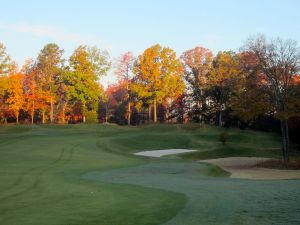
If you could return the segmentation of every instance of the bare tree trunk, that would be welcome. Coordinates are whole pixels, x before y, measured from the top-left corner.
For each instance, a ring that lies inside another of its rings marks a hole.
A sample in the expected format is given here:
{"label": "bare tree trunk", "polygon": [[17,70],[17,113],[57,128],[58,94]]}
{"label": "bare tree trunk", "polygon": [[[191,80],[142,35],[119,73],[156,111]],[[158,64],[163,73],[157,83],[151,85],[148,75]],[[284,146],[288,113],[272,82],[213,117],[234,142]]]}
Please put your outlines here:
{"label": "bare tree trunk", "polygon": [[154,106],[154,123],[158,122],[157,121],[157,101],[155,96],[154,100],[154,104],[153,102]]}
{"label": "bare tree trunk", "polygon": [[283,158],[285,163],[289,162],[289,137],[288,128],[288,124],[286,119],[282,120],[281,121],[282,144],[282,148]]}
{"label": "bare tree trunk", "polygon": [[152,108],[150,103],[149,106],[149,110],[148,114],[149,118],[149,123],[151,120],[151,112]]}
{"label": "bare tree trunk", "polygon": [[219,121],[218,124],[219,122],[219,127],[222,127],[222,106],[220,106],[219,113]]}
{"label": "bare tree trunk", "polygon": [[202,127],[203,113],[203,104],[204,106],[203,101],[203,92],[201,88],[200,91],[200,103],[199,101],[200,109],[199,107],[200,111],[200,115],[199,117],[200,123],[200,127]]}
{"label": "bare tree trunk", "polygon": [[45,111],[42,111],[42,124],[45,124]]}
{"label": "bare tree trunk", "polygon": [[131,123],[131,106],[129,101],[128,106],[128,122],[127,120],[129,126]]}
{"label": "bare tree trunk", "polygon": [[169,118],[171,117],[171,113],[170,110],[172,106],[173,101],[172,100],[171,98],[169,104],[167,101],[165,108],[165,120],[167,123],[171,123],[173,122],[173,118]]}
{"label": "bare tree trunk", "polygon": [[108,102],[105,106],[105,123],[108,123],[108,109],[109,107]]}
{"label": "bare tree trunk", "polygon": [[85,123],[86,121],[86,117],[85,113],[87,110],[86,105],[84,102],[82,105],[82,122]]}
{"label": "bare tree trunk", "polygon": [[31,124],[35,123],[34,122],[34,113],[32,111],[31,116]]}
{"label": "bare tree trunk", "polygon": [[33,106],[31,114],[31,124],[35,123],[34,122],[34,116],[35,106],[33,101]]}
{"label": "bare tree trunk", "polygon": [[170,121],[168,119],[168,114],[169,116],[168,110],[166,110],[165,115],[165,120],[168,124]]}
{"label": "bare tree trunk", "polygon": [[65,124],[65,105],[63,105],[62,110],[62,123]]}
{"label": "bare tree trunk", "polygon": [[53,98],[51,95],[50,102],[50,123],[53,123],[53,113],[54,107]]}
{"label": "bare tree trunk", "polygon": [[16,123],[19,124],[19,111],[17,111],[16,114]]}
{"label": "bare tree trunk", "polygon": [[127,66],[126,81],[127,96],[128,100],[128,113],[127,124],[130,125],[131,123],[131,109],[130,98],[129,83],[129,67]]}
{"label": "bare tree trunk", "polygon": [[285,120],[286,131],[285,129],[286,133],[285,131],[287,143],[287,148],[288,152],[287,150],[288,159],[289,161],[289,150],[290,142],[289,135],[288,120]]}

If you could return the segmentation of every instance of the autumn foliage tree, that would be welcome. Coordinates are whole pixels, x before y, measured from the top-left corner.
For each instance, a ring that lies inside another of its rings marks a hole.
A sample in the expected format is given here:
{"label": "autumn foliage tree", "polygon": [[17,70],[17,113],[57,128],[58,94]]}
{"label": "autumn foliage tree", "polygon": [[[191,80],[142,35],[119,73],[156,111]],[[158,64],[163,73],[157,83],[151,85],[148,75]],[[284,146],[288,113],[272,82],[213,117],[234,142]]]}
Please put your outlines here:
{"label": "autumn foliage tree", "polygon": [[9,55],[7,54],[6,49],[6,48],[3,43],[0,42],[0,77],[5,76],[6,76],[10,73],[15,69],[15,64],[11,59]]}
{"label": "autumn foliage tree", "polygon": [[24,110],[26,110],[30,116],[31,118],[31,122],[33,125],[35,114],[36,116],[38,112],[42,113],[42,123],[46,122],[45,118],[45,114],[48,109],[49,109],[49,105],[51,102],[51,95],[50,90],[44,88],[44,79],[40,79],[38,68],[33,60],[27,60],[24,65],[21,71],[24,75],[23,82],[23,86],[25,98],[26,99],[25,104]]}
{"label": "autumn foliage tree", "polygon": [[127,89],[125,84],[121,82],[118,82],[118,83],[111,85],[108,86],[103,96],[101,96],[102,104],[102,114],[104,117],[104,121],[107,122],[113,122],[119,124],[124,125],[128,123],[128,117],[126,118],[128,102]]}
{"label": "autumn foliage tree", "polygon": [[[286,41],[279,39],[275,39],[268,42],[263,35],[259,37],[249,39],[245,47],[247,51],[251,54],[256,61],[249,67],[250,71],[256,71],[257,78],[260,82],[259,84],[264,87],[264,92],[263,92],[269,101],[266,105],[273,107],[273,110],[281,122],[282,146],[283,157],[286,163],[289,159],[289,143],[288,120],[296,112],[292,102],[295,102],[294,93],[295,93],[294,84],[295,77],[299,74],[300,68],[300,52],[295,41]],[[261,98],[258,94],[256,99]]]}
{"label": "autumn foliage tree", "polygon": [[219,52],[213,60],[212,65],[208,79],[209,91],[209,95],[213,100],[213,106],[217,109],[218,113],[218,122],[219,126],[222,126],[222,114],[223,110],[227,108],[228,102],[231,96],[231,94],[234,90],[234,84],[237,79],[240,72],[239,67],[239,62],[238,55],[233,52],[227,51],[229,52]]}
{"label": "autumn foliage tree", "polygon": [[147,98],[150,100],[150,104],[153,104],[154,114],[154,122],[157,122],[157,103],[161,103],[165,99],[169,97],[173,97],[173,92],[179,92],[183,91],[184,84],[182,79],[183,69],[182,65],[177,57],[175,52],[171,48],[162,47],[157,44],[145,50],[143,54],[139,56],[134,70],[136,75],[134,79],[135,83],[133,85],[134,90],[140,98]]}
{"label": "autumn foliage tree", "polygon": [[[132,53],[128,52],[121,55],[116,64],[115,73],[118,79],[116,83],[105,89],[100,85],[100,78],[107,74],[111,66],[109,55],[106,51],[100,51],[97,47],[79,46],[67,61],[63,57],[63,50],[54,43],[48,44],[41,50],[37,58],[28,62],[19,70],[7,53],[4,45],[0,43],[0,118],[2,122],[19,121],[25,123],[29,120],[33,123],[63,123],[95,122],[99,121],[133,125],[152,120],[164,122],[187,122],[191,121],[211,124],[243,126],[247,125],[252,128],[270,130],[264,127],[264,118],[268,118],[273,131],[278,129],[280,122],[281,126],[284,159],[288,162],[289,150],[289,132],[292,132],[293,140],[297,139],[297,123],[300,117],[300,105],[299,50],[296,44],[291,41],[276,40],[269,42],[262,37],[250,39],[240,52],[227,51],[219,52],[215,57],[210,50],[203,47],[198,47],[185,51],[179,59],[172,49],[157,44],[146,49],[138,58],[134,58]],[[288,125],[293,126],[290,130]]]}
{"label": "autumn foliage tree", "polygon": [[239,54],[239,64],[240,74],[237,78],[237,82],[235,83],[234,92],[230,99],[230,105],[233,110],[233,114],[238,117],[243,121],[247,123],[260,115],[263,115],[274,111],[272,104],[265,104],[270,101],[269,96],[269,89],[265,87],[265,82],[260,72],[257,68],[258,60],[256,56],[252,52],[244,51]]}
{"label": "autumn foliage tree", "polygon": [[122,84],[124,85],[126,89],[127,113],[127,124],[130,125],[131,123],[131,103],[132,105],[131,98],[131,86],[132,82],[133,74],[134,61],[135,59],[132,52],[127,52],[123,54],[122,54],[118,60],[117,65],[116,72],[115,72],[118,78],[118,83]]}
{"label": "autumn foliage tree", "polygon": [[6,101],[8,93],[8,77],[6,76],[0,76],[0,119],[6,123],[7,123],[7,117],[8,117],[10,113],[9,112],[9,106],[7,102]]}
{"label": "autumn foliage tree", "polygon": [[189,85],[190,94],[193,99],[195,103],[195,109],[196,114],[199,114],[199,120],[202,121],[205,114],[206,106],[206,97],[205,92],[208,86],[208,77],[211,69],[213,56],[212,52],[210,50],[203,47],[196,47],[186,51],[182,54],[181,59],[184,65],[185,71],[185,78]]}
{"label": "autumn foliage tree", "polygon": [[68,98],[69,88],[67,80],[68,80],[68,76],[70,72],[68,68],[69,67],[63,67],[61,73],[59,77],[56,81],[57,91],[57,107],[59,111],[58,116],[58,122],[64,124],[66,123],[66,114],[69,113],[70,113],[71,105]]}
{"label": "autumn foliage tree", "polygon": [[83,122],[85,122],[86,118],[86,111],[93,111],[95,112],[100,94],[100,86],[98,82],[100,77],[106,74],[109,69],[111,64],[109,60],[108,52],[102,52],[95,47],[79,46],[74,52],[71,56],[69,60],[70,70],[66,72],[65,77],[65,84],[68,86],[67,97],[72,104],[80,104]]}
{"label": "autumn foliage tree", "polygon": [[38,56],[36,65],[38,68],[40,85],[41,85],[43,90],[49,92],[50,94],[50,122],[53,123],[54,121],[54,108],[56,100],[56,87],[55,83],[59,76],[61,67],[63,62],[62,58],[63,50],[59,48],[60,47],[56,44],[52,43],[45,45],[44,47],[40,52]]}
{"label": "autumn foliage tree", "polygon": [[35,123],[34,122],[34,117],[37,106],[37,102],[39,99],[38,92],[37,75],[35,72],[34,65],[32,60],[27,60],[24,65],[21,71],[25,74],[23,83],[24,89],[24,93],[26,100],[26,105],[25,107],[29,114],[31,118],[31,124]]}
{"label": "autumn foliage tree", "polygon": [[13,113],[16,119],[16,123],[19,124],[19,115],[21,108],[22,110],[25,103],[25,96],[23,92],[23,85],[22,80],[24,76],[22,73],[17,73],[19,74],[13,74],[8,77],[8,96],[6,100],[7,104],[8,102],[9,108]]}
{"label": "autumn foliage tree", "polygon": [[6,122],[7,122],[7,118],[11,113],[9,105],[7,101],[9,86],[8,80],[9,80],[8,76],[12,73],[15,73],[16,67],[15,63],[11,60],[10,56],[7,54],[5,45],[1,43],[0,44],[0,119],[2,119]]}

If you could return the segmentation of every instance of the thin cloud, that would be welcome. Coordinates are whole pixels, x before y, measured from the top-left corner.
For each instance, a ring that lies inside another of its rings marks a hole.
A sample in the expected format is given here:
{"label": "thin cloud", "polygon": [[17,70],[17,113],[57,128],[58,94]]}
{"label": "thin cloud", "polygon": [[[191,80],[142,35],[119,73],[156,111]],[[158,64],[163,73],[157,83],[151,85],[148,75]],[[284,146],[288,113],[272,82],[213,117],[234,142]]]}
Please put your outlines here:
{"label": "thin cloud", "polygon": [[67,31],[64,29],[55,27],[45,26],[34,25],[26,23],[19,23],[15,24],[0,24],[0,29],[22,33],[30,34],[36,36],[36,37],[49,38],[59,41],[64,41],[73,42],[81,44],[83,44],[100,45],[105,48],[107,49],[111,49],[111,45],[107,44],[104,44],[102,40],[101,40],[95,36],[91,35],[82,35],[74,33]]}

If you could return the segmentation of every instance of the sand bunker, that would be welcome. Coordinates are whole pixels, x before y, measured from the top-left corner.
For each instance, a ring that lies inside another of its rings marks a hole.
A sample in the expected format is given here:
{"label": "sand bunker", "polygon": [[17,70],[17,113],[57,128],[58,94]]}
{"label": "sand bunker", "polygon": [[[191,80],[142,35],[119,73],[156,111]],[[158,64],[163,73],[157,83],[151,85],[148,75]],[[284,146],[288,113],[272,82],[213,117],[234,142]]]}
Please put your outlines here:
{"label": "sand bunker", "polygon": [[300,179],[300,170],[284,170],[272,169],[262,168],[256,167],[257,164],[270,159],[266,158],[248,157],[230,157],[228,158],[223,158],[207,160],[202,160],[199,162],[214,164],[231,173],[230,177],[235,178],[250,179],[265,180],[288,179]]}
{"label": "sand bunker", "polygon": [[[231,178],[249,179],[262,180],[266,180],[289,179],[300,179],[300,170],[288,170],[270,169],[257,167],[256,165],[260,163],[271,159],[267,158],[248,157],[230,157],[226,158],[220,158],[218,159],[202,160],[198,162],[212,164],[218,166],[227,171],[231,173]],[[151,157],[161,157],[166,155],[170,155],[197,151],[198,150],[180,149],[168,149],[164,150],[158,150],[146,151],[135,153],[135,155]]]}
{"label": "sand bunker", "polygon": [[158,150],[146,151],[135,153],[135,155],[145,156],[152,157],[161,157],[166,155],[170,155],[184,153],[193,152],[198,150],[181,149],[167,149],[165,150]]}

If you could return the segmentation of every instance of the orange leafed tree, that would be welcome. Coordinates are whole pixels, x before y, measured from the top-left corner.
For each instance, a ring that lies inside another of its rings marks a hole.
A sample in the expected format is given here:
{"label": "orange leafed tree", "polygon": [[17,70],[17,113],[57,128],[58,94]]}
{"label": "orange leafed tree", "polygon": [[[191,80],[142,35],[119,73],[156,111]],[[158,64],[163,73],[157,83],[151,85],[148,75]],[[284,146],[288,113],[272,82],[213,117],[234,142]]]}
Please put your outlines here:
{"label": "orange leafed tree", "polygon": [[34,121],[34,114],[37,107],[37,103],[38,99],[37,91],[38,87],[37,82],[37,76],[36,71],[34,68],[33,61],[29,59],[25,63],[22,68],[22,72],[25,74],[23,83],[24,87],[24,92],[26,100],[26,110],[29,114],[31,118],[31,122],[33,125]]}
{"label": "orange leafed tree", "polygon": [[39,71],[38,69],[32,60],[27,60],[21,70],[24,74],[23,82],[24,90],[24,96],[26,100],[24,109],[28,112],[31,118],[31,122],[33,125],[34,121],[34,116],[37,110],[40,110],[42,113],[42,123],[45,123],[45,113],[48,109],[48,106],[51,101],[51,95],[49,91],[44,89],[40,79],[39,78]]}

